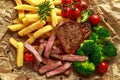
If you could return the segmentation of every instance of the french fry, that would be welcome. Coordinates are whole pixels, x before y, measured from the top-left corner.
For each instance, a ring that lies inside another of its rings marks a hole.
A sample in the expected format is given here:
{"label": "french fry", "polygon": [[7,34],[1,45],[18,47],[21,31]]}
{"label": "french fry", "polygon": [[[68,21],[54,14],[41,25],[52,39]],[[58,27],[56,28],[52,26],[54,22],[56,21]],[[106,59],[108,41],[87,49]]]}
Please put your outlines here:
{"label": "french fry", "polygon": [[64,20],[66,19],[61,16],[57,16],[58,22],[60,22]]}
{"label": "french fry", "polygon": [[53,29],[51,25],[47,25],[42,28],[33,33],[33,37],[36,38],[37,38],[50,31]]}
{"label": "french fry", "polygon": [[24,15],[24,10],[18,10],[18,15],[20,20],[24,18],[25,14]]}
{"label": "french fry", "polygon": [[61,9],[57,8],[55,8],[56,14],[60,16],[61,14]]}
{"label": "french fry", "polygon": [[35,6],[36,0],[23,0],[32,6]]}
{"label": "french fry", "polygon": [[38,14],[37,13],[35,14],[28,14],[30,13],[26,14],[25,18],[27,18],[30,22],[34,22],[40,20],[40,18]]}
{"label": "french fry", "polygon": [[18,18],[14,20],[13,19],[13,23],[17,23],[15,24],[19,23],[22,23],[22,21]]}
{"label": "french fry", "polygon": [[16,49],[18,47],[18,43],[15,39],[11,37],[9,40],[9,41]]}
{"label": "french fry", "polygon": [[[37,12],[36,14],[29,13],[27,14],[26,14],[25,18],[27,18],[29,22],[34,22],[40,20],[40,18]],[[50,22],[51,22],[51,17],[49,16],[47,16],[47,20],[45,21]]]}
{"label": "french fry", "polygon": [[29,35],[29,37],[26,42],[30,44],[32,44],[36,39],[32,36],[34,35]]}
{"label": "french fry", "polygon": [[60,5],[61,4],[61,0],[54,0],[54,5]]}
{"label": "french fry", "polygon": [[56,11],[55,8],[53,1],[54,0],[49,0],[51,5],[51,8],[53,8],[51,12],[51,14],[52,26],[55,27],[58,23],[58,21],[56,17],[57,17]]}
{"label": "french fry", "polygon": [[17,10],[21,10],[30,11],[37,12],[37,9],[39,8],[25,4],[23,4],[21,5],[16,6],[13,8]]}
{"label": "french fry", "polygon": [[38,29],[42,27],[47,23],[44,21],[39,20],[39,21],[36,22],[32,24],[27,27],[26,27],[18,32],[18,33],[20,36],[24,36]]}
{"label": "french fry", "polygon": [[43,3],[45,0],[36,0],[36,5]]}
{"label": "french fry", "polygon": [[17,31],[22,29],[27,25],[20,23],[17,24],[9,25],[8,28],[13,31]]}
{"label": "french fry", "polygon": [[23,59],[24,54],[23,56],[24,52],[24,46],[22,42],[20,42],[18,43],[17,52],[17,65],[18,67],[22,67],[23,66],[23,62],[24,58]]}
{"label": "french fry", "polygon": [[[18,10],[18,15],[20,20],[25,16],[24,11],[25,10]],[[20,0],[13,0],[15,1],[17,5],[22,5],[22,1]]]}

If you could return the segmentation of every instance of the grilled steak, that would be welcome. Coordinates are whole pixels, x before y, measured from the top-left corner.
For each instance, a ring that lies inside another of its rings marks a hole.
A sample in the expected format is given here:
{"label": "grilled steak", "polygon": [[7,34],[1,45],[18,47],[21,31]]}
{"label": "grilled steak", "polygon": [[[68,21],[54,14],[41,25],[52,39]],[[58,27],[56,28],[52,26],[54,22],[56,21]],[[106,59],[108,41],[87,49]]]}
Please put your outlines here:
{"label": "grilled steak", "polygon": [[55,31],[55,32],[57,36],[60,41],[60,42],[63,47],[65,52],[68,53],[74,54],[78,48],[81,42],[89,36],[90,32],[91,32],[89,27],[87,26],[91,26],[86,24],[85,26],[78,23],[74,21],[68,20],[65,21],[60,23],[56,26]]}

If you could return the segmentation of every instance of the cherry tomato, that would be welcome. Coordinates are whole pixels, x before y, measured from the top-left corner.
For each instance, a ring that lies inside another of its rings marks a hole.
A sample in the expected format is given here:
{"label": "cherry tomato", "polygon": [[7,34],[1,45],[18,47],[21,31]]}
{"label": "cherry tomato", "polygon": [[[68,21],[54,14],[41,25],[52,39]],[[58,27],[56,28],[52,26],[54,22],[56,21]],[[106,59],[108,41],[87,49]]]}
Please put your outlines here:
{"label": "cherry tomato", "polygon": [[67,18],[70,16],[71,10],[69,7],[64,7],[62,11],[61,10],[62,17]]}
{"label": "cherry tomato", "polygon": [[79,4],[74,4],[74,7],[79,9],[82,10],[80,2]]}
{"label": "cherry tomato", "polygon": [[101,62],[97,67],[97,73],[101,75],[105,73],[106,72],[108,68],[108,64],[105,62]]}
{"label": "cherry tomato", "polygon": [[72,19],[76,19],[78,16],[79,18],[79,16],[81,12],[79,8],[74,8],[76,9],[71,10],[71,14],[70,18]]}
{"label": "cherry tomato", "polygon": [[81,0],[73,0],[74,3],[81,2]]}
{"label": "cherry tomato", "polygon": [[33,55],[27,52],[27,53],[24,54],[24,60],[27,62],[33,62],[34,60],[34,59]]}
{"label": "cherry tomato", "polygon": [[72,1],[73,0],[62,0],[62,4],[70,4]]}
{"label": "cherry tomato", "polygon": [[84,1],[81,1],[81,8],[82,10],[86,10],[88,8],[88,4]]}
{"label": "cherry tomato", "polygon": [[101,20],[99,15],[94,14],[90,17],[90,21],[92,25],[96,25],[101,22],[99,21]]}

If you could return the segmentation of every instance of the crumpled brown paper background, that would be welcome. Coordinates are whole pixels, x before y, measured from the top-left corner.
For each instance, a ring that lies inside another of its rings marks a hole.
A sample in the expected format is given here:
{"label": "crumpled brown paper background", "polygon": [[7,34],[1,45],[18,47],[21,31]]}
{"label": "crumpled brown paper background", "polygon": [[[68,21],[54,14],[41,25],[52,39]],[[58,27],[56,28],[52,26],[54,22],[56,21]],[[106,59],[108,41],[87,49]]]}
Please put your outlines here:
{"label": "crumpled brown paper background", "polygon": [[86,80],[120,80],[120,44],[120,0],[86,0],[89,4],[91,9],[93,9],[96,13],[100,15],[102,19],[101,25],[102,25],[107,28],[111,31],[111,36],[112,36],[111,40],[113,41],[116,46],[118,50],[118,56],[113,59],[113,60],[109,62],[109,67],[108,71],[105,75],[101,76],[94,74],[88,77],[84,77],[79,75],[74,72],[68,77],[61,75],[56,76],[48,79],[46,79],[44,75],[40,75],[37,73],[32,71],[31,65],[25,65],[22,69],[18,69],[16,66],[16,52],[14,48],[10,45],[8,41],[9,37],[13,36],[18,40],[20,40],[19,37],[15,37],[17,36],[17,34],[10,32],[12,31],[7,30],[7,26],[13,23],[12,22],[12,21],[16,16],[17,15],[13,9],[13,5],[14,7],[15,5],[13,1],[14,0],[0,0],[0,80],[26,80],[27,77],[31,79],[28,80],[81,80],[79,79]]}

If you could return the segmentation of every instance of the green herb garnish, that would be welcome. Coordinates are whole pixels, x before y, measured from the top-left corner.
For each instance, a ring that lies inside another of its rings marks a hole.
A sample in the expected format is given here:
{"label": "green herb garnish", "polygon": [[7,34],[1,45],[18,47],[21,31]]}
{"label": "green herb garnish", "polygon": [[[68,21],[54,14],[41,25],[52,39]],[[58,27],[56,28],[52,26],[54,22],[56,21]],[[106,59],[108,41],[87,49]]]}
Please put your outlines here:
{"label": "green herb garnish", "polygon": [[46,20],[48,15],[49,17],[50,15],[50,11],[54,8],[51,8],[52,3],[51,5],[50,2],[51,1],[47,1],[45,0],[45,2],[41,4],[37,5],[38,9],[38,13],[40,17],[41,20]]}

